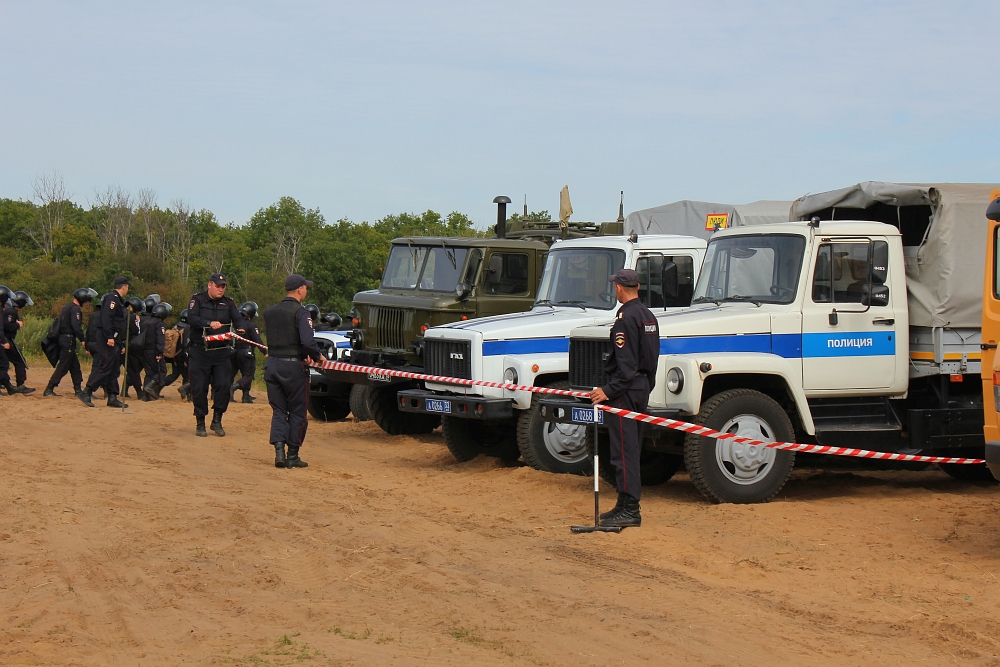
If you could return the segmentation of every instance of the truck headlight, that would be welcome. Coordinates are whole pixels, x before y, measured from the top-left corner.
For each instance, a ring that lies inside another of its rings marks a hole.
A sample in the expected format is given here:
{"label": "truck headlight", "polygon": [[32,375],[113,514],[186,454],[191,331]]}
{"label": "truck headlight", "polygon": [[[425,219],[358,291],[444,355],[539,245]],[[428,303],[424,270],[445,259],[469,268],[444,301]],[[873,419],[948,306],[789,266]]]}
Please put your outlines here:
{"label": "truck headlight", "polygon": [[505,370],[504,375],[504,379],[506,383],[513,384],[518,384],[518,375],[516,369],[512,367],[510,367]]}
{"label": "truck headlight", "polygon": [[674,367],[666,373],[666,386],[669,391],[674,394],[679,394],[683,388],[684,382],[684,375],[680,368]]}

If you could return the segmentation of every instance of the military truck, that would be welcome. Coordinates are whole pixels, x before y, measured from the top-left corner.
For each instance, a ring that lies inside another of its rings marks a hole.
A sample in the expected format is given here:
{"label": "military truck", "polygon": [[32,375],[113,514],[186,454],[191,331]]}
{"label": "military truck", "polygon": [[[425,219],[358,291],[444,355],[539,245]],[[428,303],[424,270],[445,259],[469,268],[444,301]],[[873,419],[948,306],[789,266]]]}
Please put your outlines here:
{"label": "military truck", "polygon": [[[498,217],[495,237],[411,237],[394,239],[379,288],[355,294],[351,314],[353,329],[350,335],[351,348],[342,353],[340,361],[372,367],[423,372],[425,363],[424,332],[432,327],[452,322],[530,310],[536,301],[537,289],[549,248],[556,240],[622,234],[624,218],[620,207],[618,221],[607,223],[526,220],[508,221],[506,215],[507,197],[497,197]],[[373,419],[388,435],[428,433],[440,424],[440,415],[400,413],[395,396],[402,389],[423,387],[420,383],[375,372],[366,374],[340,371],[323,371],[328,380],[370,387],[367,405]]]}

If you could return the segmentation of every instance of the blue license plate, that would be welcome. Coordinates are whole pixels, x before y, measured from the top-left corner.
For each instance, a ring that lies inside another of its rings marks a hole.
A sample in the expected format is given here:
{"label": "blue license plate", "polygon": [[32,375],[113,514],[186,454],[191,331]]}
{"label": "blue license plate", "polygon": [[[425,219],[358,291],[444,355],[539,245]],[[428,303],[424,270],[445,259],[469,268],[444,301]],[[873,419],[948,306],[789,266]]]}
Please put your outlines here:
{"label": "blue license plate", "polygon": [[427,412],[446,413],[452,413],[452,406],[451,401],[432,399],[425,399],[425,405]]}
{"label": "blue license plate", "polygon": [[[594,411],[592,408],[576,407],[572,408],[571,420],[576,423],[592,424],[594,420]],[[598,423],[603,425],[603,411],[598,411]]]}

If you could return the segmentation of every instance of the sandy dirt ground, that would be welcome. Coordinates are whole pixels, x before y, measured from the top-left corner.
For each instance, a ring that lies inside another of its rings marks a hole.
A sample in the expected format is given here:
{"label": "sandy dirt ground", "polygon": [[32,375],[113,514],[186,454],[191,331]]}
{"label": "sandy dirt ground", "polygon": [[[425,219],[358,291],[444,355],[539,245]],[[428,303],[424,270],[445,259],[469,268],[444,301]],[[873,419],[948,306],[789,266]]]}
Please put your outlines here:
{"label": "sandy dirt ground", "polygon": [[642,527],[614,535],[571,535],[568,525],[592,520],[591,480],[551,475],[481,457],[464,465],[453,462],[439,435],[388,438],[373,423],[312,423],[303,455],[308,470],[277,471],[267,439],[267,404],[233,405],[226,419],[228,437],[195,438],[190,405],[181,403],[172,387],[160,403],[131,402],[130,414],[83,406],[67,391],[58,399],[40,397],[46,375],[31,371],[37,394],[0,398],[5,429],[0,464],[0,665],[668,665],[1000,665],[1000,487],[956,482],[937,470],[864,472],[800,469],[775,501],[756,507],[706,504],[684,474],[644,493]]}

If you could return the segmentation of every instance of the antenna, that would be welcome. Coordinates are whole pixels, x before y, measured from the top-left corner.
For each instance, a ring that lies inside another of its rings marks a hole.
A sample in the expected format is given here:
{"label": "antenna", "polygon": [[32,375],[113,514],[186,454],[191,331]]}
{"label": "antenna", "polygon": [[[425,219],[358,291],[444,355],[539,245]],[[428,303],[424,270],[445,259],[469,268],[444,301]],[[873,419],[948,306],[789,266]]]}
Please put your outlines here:
{"label": "antenna", "polygon": [[527,221],[528,213],[526,202],[526,195],[525,193],[524,198],[523,214],[522,219],[523,221]]}
{"label": "antenna", "polygon": [[618,222],[624,223],[625,220],[623,214],[623,189],[620,194],[621,199],[620,200],[619,215],[617,221]]}

